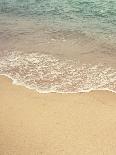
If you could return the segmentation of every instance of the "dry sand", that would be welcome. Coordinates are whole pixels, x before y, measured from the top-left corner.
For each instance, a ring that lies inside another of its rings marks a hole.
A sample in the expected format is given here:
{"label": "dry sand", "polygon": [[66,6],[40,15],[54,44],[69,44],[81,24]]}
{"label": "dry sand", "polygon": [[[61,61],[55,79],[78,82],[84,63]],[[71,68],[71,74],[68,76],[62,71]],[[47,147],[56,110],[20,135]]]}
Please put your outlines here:
{"label": "dry sand", "polygon": [[12,85],[11,80],[1,75],[0,80],[0,155],[116,155],[116,94],[106,91],[94,91],[89,93],[69,94],[58,94],[54,93],[48,94],[40,94],[34,91],[25,88],[21,86]]}

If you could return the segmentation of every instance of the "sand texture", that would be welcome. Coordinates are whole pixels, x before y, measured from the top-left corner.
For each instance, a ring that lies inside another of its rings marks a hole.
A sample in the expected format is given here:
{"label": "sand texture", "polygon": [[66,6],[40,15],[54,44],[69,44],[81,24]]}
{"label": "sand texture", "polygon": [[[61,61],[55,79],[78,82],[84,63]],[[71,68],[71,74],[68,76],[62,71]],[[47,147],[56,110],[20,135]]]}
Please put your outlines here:
{"label": "sand texture", "polygon": [[2,75],[0,78],[0,155],[116,155],[116,94],[111,92],[105,91],[94,91],[89,93],[67,94],[58,94],[54,93],[46,94],[40,94],[34,91],[25,88],[21,86],[12,85],[12,81]]}

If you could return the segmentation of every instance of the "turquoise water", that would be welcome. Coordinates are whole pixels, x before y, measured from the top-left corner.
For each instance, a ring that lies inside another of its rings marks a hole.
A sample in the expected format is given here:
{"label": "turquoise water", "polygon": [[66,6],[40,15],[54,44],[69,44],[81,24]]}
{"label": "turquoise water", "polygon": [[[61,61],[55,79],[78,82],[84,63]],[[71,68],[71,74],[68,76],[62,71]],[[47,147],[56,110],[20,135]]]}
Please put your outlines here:
{"label": "turquoise water", "polygon": [[85,33],[89,31],[94,33],[103,34],[107,36],[105,37],[111,37],[116,36],[116,1],[114,0],[63,0],[4,0],[6,1],[2,0],[0,2],[0,12],[1,14],[5,14],[13,16],[30,18],[35,19],[36,22],[40,22],[45,21],[49,23],[50,24],[59,25],[63,28],[80,30],[81,31],[85,31]]}
{"label": "turquoise water", "polygon": [[34,89],[40,92],[60,92],[64,93],[71,92],[69,93],[86,92],[92,90],[104,89],[116,92],[116,0],[43,0],[0,0],[0,74],[8,76],[13,80],[13,83],[23,85],[29,88]]}

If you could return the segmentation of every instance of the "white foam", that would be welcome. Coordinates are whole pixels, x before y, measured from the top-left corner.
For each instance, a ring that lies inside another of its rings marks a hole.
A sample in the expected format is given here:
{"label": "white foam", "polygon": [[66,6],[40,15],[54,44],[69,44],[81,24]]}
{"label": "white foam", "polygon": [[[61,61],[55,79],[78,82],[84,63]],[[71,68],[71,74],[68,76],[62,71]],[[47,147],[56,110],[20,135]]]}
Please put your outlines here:
{"label": "white foam", "polygon": [[0,57],[0,73],[1,75],[5,75],[12,79],[13,80],[13,84],[22,85],[30,89],[33,89],[41,93],[55,92],[60,93],[71,93],[84,92],[88,92],[92,90],[109,90],[113,92],[116,92],[116,71],[110,67],[104,66],[103,64],[99,64],[92,66],[91,64],[87,65],[85,64],[81,64],[77,61],[78,62],[71,60],[61,60],[49,55],[34,53],[26,53],[16,52],[14,51],[9,54],[5,55],[2,57]]}

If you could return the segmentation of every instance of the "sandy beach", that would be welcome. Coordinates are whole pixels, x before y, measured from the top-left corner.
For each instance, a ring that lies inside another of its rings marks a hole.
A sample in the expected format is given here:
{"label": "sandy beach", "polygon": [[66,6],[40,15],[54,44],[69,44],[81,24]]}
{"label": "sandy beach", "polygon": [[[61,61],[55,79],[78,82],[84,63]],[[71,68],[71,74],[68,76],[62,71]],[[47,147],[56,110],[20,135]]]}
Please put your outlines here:
{"label": "sandy beach", "polygon": [[116,155],[116,0],[56,0],[0,0],[0,155]]}
{"label": "sandy beach", "polygon": [[25,88],[21,86],[12,85],[12,81],[2,75],[0,78],[0,155],[64,155],[116,155],[116,94],[111,92],[105,91],[94,91],[89,93],[67,94],[58,94],[54,93],[46,94],[40,94],[34,91]]}

